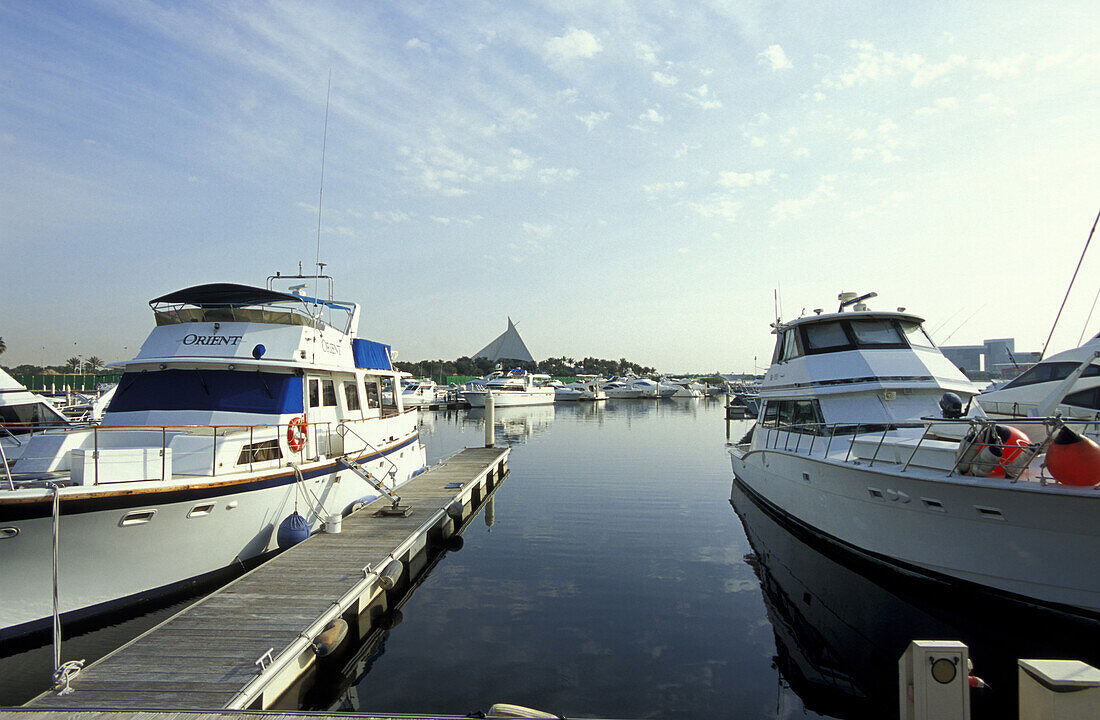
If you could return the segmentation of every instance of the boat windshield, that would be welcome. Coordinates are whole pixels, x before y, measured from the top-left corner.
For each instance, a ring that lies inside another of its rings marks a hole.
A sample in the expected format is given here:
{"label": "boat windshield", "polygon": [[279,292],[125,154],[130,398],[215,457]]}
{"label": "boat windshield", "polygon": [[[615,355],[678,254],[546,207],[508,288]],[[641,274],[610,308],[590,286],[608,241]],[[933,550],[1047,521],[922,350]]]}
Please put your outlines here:
{"label": "boat windshield", "polygon": [[300,376],[263,372],[186,369],[172,369],[153,372],[128,372],[124,374],[113,398],[107,409],[107,413],[142,411],[171,411],[178,410],[219,411],[276,414],[298,414],[304,411],[303,384]]}
{"label": "boat windshield", "polygon": [[891,349],[911,347],[935,347],[919,324],[910,321],[902,322],[893,318],[844,318],[805,323],[779,332],[773,362],[780,362],[804,355],[830,353],[858,349]]}

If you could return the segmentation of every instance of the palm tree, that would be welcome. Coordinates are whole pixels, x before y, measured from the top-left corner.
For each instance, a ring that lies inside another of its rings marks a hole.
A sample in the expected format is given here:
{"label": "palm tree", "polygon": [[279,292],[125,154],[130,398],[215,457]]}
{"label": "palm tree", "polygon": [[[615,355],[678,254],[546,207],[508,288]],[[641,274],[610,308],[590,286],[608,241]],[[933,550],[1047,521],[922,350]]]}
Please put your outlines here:
{"label": "palm tree", "polygon": [[83,362],[80,357],[70,357],[65,364],[65,369],[71,371],[76,372],[79,368]]}
{"label": "palm tree", "polygon": [[0,354],[3,354],[6,350],[6,345],[2,337],[0,337]]}
{"label": "palm tree", "polygon": [[93,374],[104,368],[105,364],[104,361],[97,356],[90,356],[85,362],[89,369]]}

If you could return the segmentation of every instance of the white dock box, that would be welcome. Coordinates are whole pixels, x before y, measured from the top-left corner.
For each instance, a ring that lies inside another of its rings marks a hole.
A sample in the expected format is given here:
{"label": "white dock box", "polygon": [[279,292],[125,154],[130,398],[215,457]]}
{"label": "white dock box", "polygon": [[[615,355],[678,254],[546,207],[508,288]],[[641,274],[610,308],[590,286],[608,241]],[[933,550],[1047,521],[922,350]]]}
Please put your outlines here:
{"label": "white dock box", "polygon": [[97,451],[78,449],[72,450],[70,459],[72,478],[75,484],[86,485],[168,479],[172,475],[172,462],[171,449],[167,448],[162,460],[160,447],[155,448],[102,448]]}
{"label": "white dock box", "polygon": [[1100,671],[1086,663],[1074,660],[1034,660],[1020,659],[1018,663],[1019,689],[1019,720],[1094,720],[1100,717]]}

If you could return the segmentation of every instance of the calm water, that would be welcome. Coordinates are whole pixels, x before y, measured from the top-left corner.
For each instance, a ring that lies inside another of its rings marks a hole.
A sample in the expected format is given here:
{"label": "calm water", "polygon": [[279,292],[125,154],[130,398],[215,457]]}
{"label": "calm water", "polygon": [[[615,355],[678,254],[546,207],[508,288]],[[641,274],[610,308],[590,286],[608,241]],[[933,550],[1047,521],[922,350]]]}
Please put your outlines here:
{"label": "calm water", "polygon": [[[511,444],[510,474],[487,513],[467,530],[463,550],[445,554],[400,611],[398,624],[354,661],[322,678],[323,691],[311,696],[311,707],[380,712],[465,714],[507,701],[569,716],[690,718],[719,715],[733,718],[886,717],[896,715],[896,666],[902,650],[912,638],[961,639],[970,645],[977,672],[994,690],[976,701],[976,717],[1001,717],[1015,699],[1015,656],[1079,657],[1100,665],[1096,625],[1080,626],[872,572],[800,540],[737,493],[731,508],[731,475],[721,403],[710,401],[613,401],[497,410],[496,442]],[[432,461],[484,441],[481,411],[424,412],[422,433]],[[49,647],[0,660],[0,703],[13,704],[39,690],[50,664]],[[66,645],[64,657],[96,657],[158,620],[165,612],[80,637]],[[734,440],[748,426],[734,424]]]}

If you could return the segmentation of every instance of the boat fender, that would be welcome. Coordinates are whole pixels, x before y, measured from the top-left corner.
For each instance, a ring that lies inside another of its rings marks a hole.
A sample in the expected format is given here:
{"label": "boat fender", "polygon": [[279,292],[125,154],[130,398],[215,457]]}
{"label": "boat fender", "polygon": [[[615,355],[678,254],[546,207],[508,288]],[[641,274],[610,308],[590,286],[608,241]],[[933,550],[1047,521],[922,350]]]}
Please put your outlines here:
{"label": "boat fender", "polygon": [[495,703],[489,710],[485,717],[488,718],[520,718],[538,720],[553,720],[561,717],[561,716],[531,708],[522,706],[504,703]]}
{"label": "boat fender", "polygon": [[995,469],[999,467],[1004,455],[1003,449],[999,444],[993,443],[983,443],[979,445],[978,452],[971,464],[969,474],[978,477],[987,477],[991,475]]}
{"label": "boat fender", "polygon": [[324,657],[331,654],[343,641],[347,636],[349,627],[347,622],[342,618],[337,618],[330,623],[314,640],[313,647],[318,657]]}
{"label": "boat fender", "polygon": [[304,446],[308,433],[308,428],[304,416],[296,416],[289,421],[287,432],[287,442],[290,449],[296,453],[301,451]]}
{"label": "boat fender", "polygon": [[388,590],[393,589],[399,581],[403,572],[403,565],[401,561],[394,559],[378,574],[378,583],[383,589]]}
{"label": "boat fender", "polygon": [[277,536],[277,544],[280,549],[285,549],[297,544],[306,539],[310,536],[310,527],[305,518],[295,511],[283,520],[278,529]]}
{"label": "boat fender", "polygon": [[1089,438],[1075,432],[1067,427],[1063,427],[1055,436],[1046,453],[1046,466],[1055,480],[1064,485],[1085,487],[1096,486],[1100,481],[1100,445]]}
{"label": "boat fender", "polygon": [[992,470],[990,477],[1006,477],[1010,479],[1015,479],[1022,473],[1023,467],[1014,463],[1030,445],[1030,439],[1023,431],[1017,428],[998,424],[993,427],[998,441],[1002,448],[1002,457],[999,465]]}
{"label": "boat fender", "polygon": [[979,431],[976,427],[971,427],[960,442],[956,452],[956,467],[959,473],[965,475],[970,474],[973,461],[981,449],[982,445],[981,441],[978,437]]}

